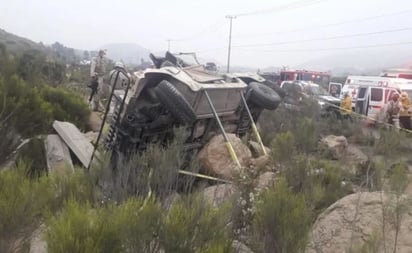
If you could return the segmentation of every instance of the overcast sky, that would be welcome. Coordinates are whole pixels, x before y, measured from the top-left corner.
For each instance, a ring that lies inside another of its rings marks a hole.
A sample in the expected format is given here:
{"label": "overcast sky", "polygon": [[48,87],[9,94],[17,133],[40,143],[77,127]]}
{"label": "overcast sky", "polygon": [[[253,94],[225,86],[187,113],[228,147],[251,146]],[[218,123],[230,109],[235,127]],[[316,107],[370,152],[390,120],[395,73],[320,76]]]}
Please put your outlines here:
{"label": "overcast sky", "polygon": [[[215,59],[222,64],[226,64],[229,27],[229,21],[225,15],[238,15],[233,21],[232,56],[232,65],[267,66],[297,65],[310,60],[336,54],[349,53],[355,50],[373,50],[371,49],[358,49],[344,50],[335,48],[361,47],[373,45],[391,44],[412,42],[412,0],[252,0],[144,0],[55,0],[51,1],[29,0],[0,0],[0,27],[9,32],[34,40],[49,44],[58,41],[70,47],[81,49],[97,49],[104,44],[120,42],[129,42],[136,43],[154,52],[167,50],[167,39],[171,40],[171,50],[176,52],[185,51],[195,51],[203,58]],[[407,44],[381,48],[387,50],[412,51],[412,44]],[[375,32],[385,32],[366,36],[355,36],[337,39],[301,41]],[[405,29],[394,33],[386,31]]]}

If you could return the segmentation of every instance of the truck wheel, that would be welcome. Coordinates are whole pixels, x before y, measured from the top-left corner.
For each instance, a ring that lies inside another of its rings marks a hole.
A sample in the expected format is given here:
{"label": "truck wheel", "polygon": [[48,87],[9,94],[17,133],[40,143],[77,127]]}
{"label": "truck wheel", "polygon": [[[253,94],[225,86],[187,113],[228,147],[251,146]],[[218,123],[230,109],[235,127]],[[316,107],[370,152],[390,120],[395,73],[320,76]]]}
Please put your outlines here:
{"label": "truck wheel", "polygon": [[153,89],[160,102],[164,105],[166,109],[170,111],[173,116],[182,124],[193,124],[196,119],[196,115],[192,107],[179,91],[169,82],[165,80],[163,80]]}
{"label": "truck wheel", "polygon": [[275,110],[281,102],[281,98],[279,96],[274,90],[267,86],[256,82],[251,82],[249,85],[249,89],[250,95],[249,100],[253,103],[265,109],[271,110]]}

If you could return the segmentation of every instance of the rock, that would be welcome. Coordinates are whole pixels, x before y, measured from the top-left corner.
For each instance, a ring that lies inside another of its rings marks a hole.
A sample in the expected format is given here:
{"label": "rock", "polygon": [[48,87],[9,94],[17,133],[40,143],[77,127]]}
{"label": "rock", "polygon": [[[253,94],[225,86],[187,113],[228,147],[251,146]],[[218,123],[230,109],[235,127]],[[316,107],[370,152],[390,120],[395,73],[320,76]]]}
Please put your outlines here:
{"label": "rock", "polygon": [[271,159],[269,155],[263,155],[259,157],[254,159],[253,157],[250,161],[250,165],[253,167],[254,167],[260,171],[267,171],[273,169],[273,164]]}
{"label": "rock", "polygon": [[99,115],[98,112],[91,112],[89,120],[89,125],[91,129],[93,132],[97,132],[99,131],[101,126],[102,120]]}
{"label": "rock", "polygon": [[[83,166],[87,168],[90,162],[91,156],[93,152],[94,147],[84,136],[79,130],[76,126],[71,123],[67,122],[54,121],[53,127],[66,144],[73,152],[79,160],[83,165]],[[96,155],[98,158],[99,154],[96,150]]]}
{"label": "rock", "polygon": [[[321,252],[325,253],[340,252],[348,252],[351,247],[362,246],[374,234],[378,236],[374,242],[377,248],[376,252],[394,252],[394,241],[395,233],[393,221],[394,221],[394,213],[389,213],[383,218],[382,213],[383,205],[387,210],[391,209],[389,201],[394,199],[394,195],[384,195],[380,192],[363,192],[349,195],[341,199],[329,207],[319,216],[312,229],[309,242],[306,253],[310,253]],[[403,253],[412,252],[412,242],[411,238],[412,224],[412,212],[404,212],[400,226],[398,237],[396,252]],[[402,198],[410,201],[411,199],[404,195]],[[383,250],[384,241],[386,246],[386,251]],[[382,228],[385,229],[382,236]]]}
{"label": "rock", "polygon": [[52,171],[67,167],[73,169],[73,165],[69,150],[68,148],[61,138],[57,135],[53,134],[54,135],[47,135],[46,139],[45,140],[45,146],[47,165],[49,171]]}
{"label": "rock", "polygon": [[[198,159],[203,168],[204,168],[210,173],[215,174],[224,179],[232,180],[232,172],[239,170],[233,161],[231,157],[228,152],[226,144],[222,135],[217,135],[210,140],[201,150],[198,155]],[[234,134],[228,134],[229,141],[230,141],[242,167],[245,167],[249,162],[252,157],[251,152],[247,146]]]}
{"label": "rock", "polygon": [[357,146],[350,144],[347,147],[346,154],[347,155],[345,155],[348,162],[359,164],[364,164],[368,162],[368,156],[363,153]]}
{"label": "rock", "polygon": [[253,253],[253,251],[244,244],[242,242],[235,240],[232,243],[232,247],[234,251],[234,252],[239,253]]}
{"label": "rock", "polygon": [[30,248],[29,253],[47,253],[47,244],[43,237],[44,237],[44,233],[46,228],[44,224],[43,223],[40,227],[33,232],[30,242]]}
{"label": "rock", "polygon": [[[99,132],[96,132],[90,131],[84,134],[84,135],[92,144],[96,143],[98,136]],[[101,140],[102,142],[102,137]]]}
{"label": "rock", "polygon": [[[253,157],[256,158],[257,158],[264,155],[263,151],[260,144],[258,142],[250,141],[248,142],[248,146],[251,152]],[[267,154],[269,154],[271,150],[269,148],[265,147],[264,147],[266,151]]]}
{"label": "rock", "polygon": [[347,139],[343,136],[339,136],[329,135],[329,136],[322,138],[321,142],[325,144],[329,149],[334,159],[339,159],[345,156],[348,145]]}
{"label": "rock", "polygon": [[235,187],[231,184],[218,184],[220,185],[215,185],[205,188],[202,192],[204,199],[214,207],[217,207],[225,202],[231,198],[235,192]]}
{"label": "rock", "polygon": [[269,188],[273,186],[276,182],[277,178],[277,174],[273,172],[266,172],[264,173],[258,177],[256,187],[257,192],[260,192]]}

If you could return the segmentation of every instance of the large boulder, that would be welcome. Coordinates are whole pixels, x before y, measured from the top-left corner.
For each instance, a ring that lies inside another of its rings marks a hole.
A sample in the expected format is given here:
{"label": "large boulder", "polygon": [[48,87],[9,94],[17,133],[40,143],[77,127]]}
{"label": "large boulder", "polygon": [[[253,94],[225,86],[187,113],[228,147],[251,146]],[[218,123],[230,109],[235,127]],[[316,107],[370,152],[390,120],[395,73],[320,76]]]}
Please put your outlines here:
{"label": "large boulder", "polygon": [[230,199],[236,191],[234,186],[231,184],[218,184],[220,185],[215,185],[205,188],[201,193],[205,201],[206,201],[214,207],[217,207],[222,204],[226,201]]}
{"label": "large boulder", "polygon": [[[224,179],[232,179],[233,172],[237,171],[239,169],[232,160],[227,148],[226,144],[222,135],[217,135],[212,138],[201,150],[198,155],[198,159],[203,168],[210,173],[218,176]],[[242,167],[246,167],[252,157],[251,151],[249,149],[236,135],[232,134],[228,134],[229,141],[230,141]]]}
{"label": "large boulder", "polygon": [[[349,252],[349,249],[358,248],[368,242],[372,242],[376,248],[375,252],[394,252],[403,253],[412,252],[412,242],[411,238],[412,226],[412,212],[408,211],[404,212],[400,225],[397,243],[396,251],[394,251],[395,233],[395,217],[393,203],[396,196],[390,195],[385,195],[380,192],[360,192],[345,197],[335,203],[327,209],[319,216],[312,229],[311,236],[306,252],[307,253],[323,252],[321,253]],[[382,212],[384,209],[388,211],[383,218]],[[406,201],[411,201],[405,196],[401,196]]]}
{"label": "large boulder", "polygon": [[338,159],[342,158],[346,155],[346,151],[348,146],[348,143],[346,137],[342,136],[341,136],[330,135],[323,138],[322,138],[321,142],[326,145],[329,149],[334,159]]}
{"label": "large boulder", "polygon": [[67,167],[73,169],[73,165],[69,149],[62,139],[56,134],[47,135],[45,139],[45,147],[47,162],[48,171],[52,171]]}

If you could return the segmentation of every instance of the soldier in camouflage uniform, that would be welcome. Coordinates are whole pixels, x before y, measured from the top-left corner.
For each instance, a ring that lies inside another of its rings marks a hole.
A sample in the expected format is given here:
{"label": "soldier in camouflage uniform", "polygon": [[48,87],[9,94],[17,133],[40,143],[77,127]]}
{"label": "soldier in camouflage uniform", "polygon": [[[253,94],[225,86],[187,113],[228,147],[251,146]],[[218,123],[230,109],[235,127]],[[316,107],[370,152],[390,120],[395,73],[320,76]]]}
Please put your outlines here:
{"label": "soldier in camouflage uniform", "polygon": [[98,56],[94,57],[91,62],[91,66],[90,73],[92,79],[97,80],[98,84],[98,86],[96,94],[94,95],[92,103],[93,111],[98,111],[100,102],[103,98],[108,98],[108,93],[109,95],[110,90],[109,86],[104,83],[104,79],[103,78],[106,72],[106,66],[105,51],[101,50],[98,52]]}

